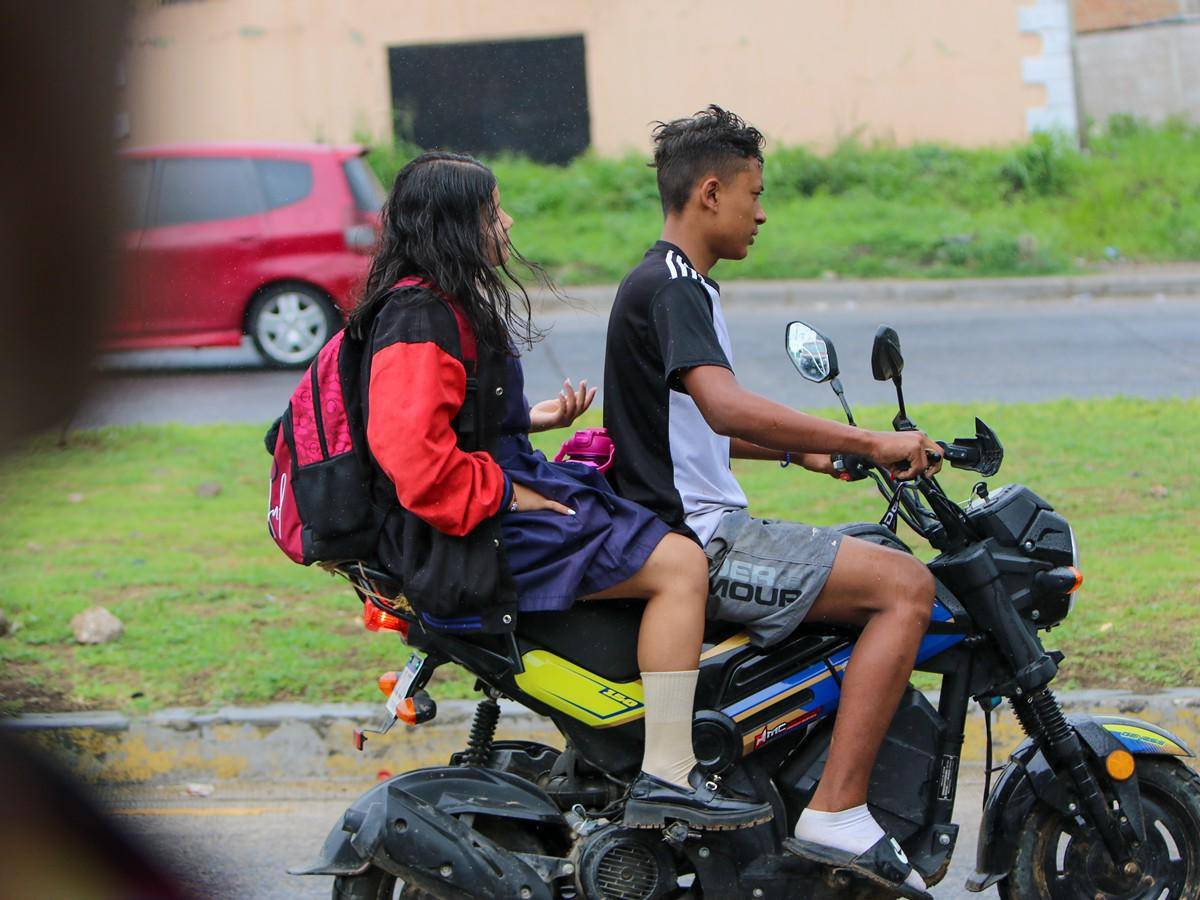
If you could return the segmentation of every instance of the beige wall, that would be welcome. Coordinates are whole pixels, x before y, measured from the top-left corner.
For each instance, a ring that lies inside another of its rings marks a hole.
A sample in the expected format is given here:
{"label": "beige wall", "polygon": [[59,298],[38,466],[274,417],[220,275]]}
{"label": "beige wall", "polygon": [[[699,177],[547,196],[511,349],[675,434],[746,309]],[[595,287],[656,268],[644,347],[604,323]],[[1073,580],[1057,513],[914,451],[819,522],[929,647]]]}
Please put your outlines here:
{"label": "beige wall", "polygon": [[[349,140],[357,131],[383,137],[391,132],[388,45],[584,34],[593,145],[604,154],[647,147],[649,121],[687,114],[711,101],[727,105],[764,130],[772,140],[826,145],[854,133],[906,143],[924,139],[972,145],[1014,141],[1050,120],[1066,122],[1062,86],[1046,88],[1046,54],[1062,56],[1061,40],[1036,33],[1041,19],[1062,33],[1055,16],[1066,0],[752,0],[738,5],[719,0],[510,0],[498,3],[475,0],[208,0],[162,5],[156,0],[138,0],[125,63],[126,145],[185,140]],[[1061,83],[1062,58],[1050,65]]]}

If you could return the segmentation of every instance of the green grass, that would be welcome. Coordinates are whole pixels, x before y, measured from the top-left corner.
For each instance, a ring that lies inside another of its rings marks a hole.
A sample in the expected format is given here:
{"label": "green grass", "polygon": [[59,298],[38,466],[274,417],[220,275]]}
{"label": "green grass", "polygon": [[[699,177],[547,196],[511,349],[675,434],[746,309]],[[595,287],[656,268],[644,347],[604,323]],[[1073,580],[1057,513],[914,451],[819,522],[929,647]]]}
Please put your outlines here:
{"label": "green grass", "polygon": [[[1080,271],[1111,261],[1161,262],[1200,259],[1200,127],[1175,122],[1153,128],[1119,117],[1092,135],[1086,153],[1045,134],[1011,147],[966,149],[934,145],[865,147],[850,140],[823,156],[802,147],[767,147],[764,205],[769,219],[746,261],[718,266],[718,279],[747,278],[1010,276]],[[564,168],[509,157],[492,160],[508,211],[517,219],[512,238],[527,257],[542,263],[564,284],[619,281],[658,236],[661,219],[653,172],[640,155],[611,160],[587,154]],[[368,156],[386,185],[415,151],[414,147],[381,147]]]}
{"label": "green grass", "polygon": [[[268,538],[264,521],[267,462],[258,427],[225,425],[115,428],[71,434],[63,447],[47,438],[8,460],[0,486],[0,608],[19,628],[0,640],[0,698],[8,709],[114,708],[139,712],[171,705],[253,704],[281,700],[369,702],[380,699],[372,680],[380,671],[401,666],[407,653],[393,636],[369,634],[359,625],[359,605],[345,583],[287,561]],[[932,435],[965,434],[976,411],[997,430],[1009,451],[1002,480],[1026,482],[1062,510],[1077,529],[1087,578],[1073,616],[1048,642],[1068,652],[1062,685],[1142,688],[1200,684],[1200,619],[1193,612],[1200,585],[1200,493],[1193,464],[1200,435],[1200,400],[1116,400],[974,407],[935,405],[913,407],[912,414]],[[880,516],[883,504],[867,483],[851,485],[770,464],[740,462],[735,465],[757,514],[824,522],[870,519]],[[94,604],[104,604],[125,622],[125,634],[115,643],[90,647],[74,645],[69,624],[72,615]],[[471,680],[447,666],[434,689],[440,697],[466,696]],[[965,497],[972,477],[954,471],[943,480],[956,497]],[[886,428],[891,409],[862,409],[863,424]],[[543,449],[556,448],[561,432],[537,436]],[[196,492],[207,481],[221,486],[215,497]]]}

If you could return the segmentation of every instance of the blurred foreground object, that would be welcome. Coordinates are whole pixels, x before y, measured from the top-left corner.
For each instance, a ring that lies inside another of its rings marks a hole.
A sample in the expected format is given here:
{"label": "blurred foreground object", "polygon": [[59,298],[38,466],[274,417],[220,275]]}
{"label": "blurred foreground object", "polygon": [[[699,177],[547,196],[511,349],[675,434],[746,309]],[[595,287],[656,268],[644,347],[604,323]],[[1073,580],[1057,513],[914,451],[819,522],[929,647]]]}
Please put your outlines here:
{"label": "blurred foreground object", "polygon": [[5,272],[5,287],[0,296],[0,419],[0,451],[8,449],[20,438],[66,419],[80,400],[89,374],[93,351],[112,298],[114,255],[113,137],[118,55],[124,24],[125,5],[70,0],[51,4],[7,4],[0,39],[0,119],[6,124],[0,136],[3,171],[0,182],[0,271]]}
{"label": "blurred foreground object", "polygon": [[[113,258],[113,122],[117,51],[122,32],[124,5],[78,1],[51,4],[8,4],[0,37],[0,116],[5,123],[0,142],[0,267],[7,279],[0,303],[0,452],[10,449],[22,438],[66,418],[82,397],[97,336],[110,301]],[[0,732],[0,772],[4,776],[3,813],[0,817],[0,898],[58,897],[76,900],[170,900],[187,896],[43,753]]]}
{"label": "blurred foreground object", "polygon": [[0,771],[5,773],[4,815],[0,819],[0,898],[69,898],[73,900],[184,900],[190,896],[146,856],[142,848],[96,807],[79,786],[30,745],[22,744],[0,731]]}

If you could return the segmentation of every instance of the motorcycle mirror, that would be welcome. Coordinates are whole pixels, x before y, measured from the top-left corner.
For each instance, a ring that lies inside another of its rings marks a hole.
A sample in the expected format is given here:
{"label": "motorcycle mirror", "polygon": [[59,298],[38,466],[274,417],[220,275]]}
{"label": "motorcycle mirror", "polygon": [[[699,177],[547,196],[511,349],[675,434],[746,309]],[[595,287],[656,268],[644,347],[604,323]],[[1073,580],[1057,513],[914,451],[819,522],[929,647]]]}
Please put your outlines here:
{"label": "motorcycle mirror", "polygon": [[785,336],[785,343],[788,355],[801,376],[815,383],[822,383],[835,379],[839,374],[836,353],[831,341],[806,323],[794,321],[787,325]]}
{"label": "motorcycle mirror", "polygon": [[901,352],[898,334],[894,329],[886,325],[881,325],[876,332],[872,349],[871,361],[874,380],[885,381],[899,378],[902,372],[904,363]]}

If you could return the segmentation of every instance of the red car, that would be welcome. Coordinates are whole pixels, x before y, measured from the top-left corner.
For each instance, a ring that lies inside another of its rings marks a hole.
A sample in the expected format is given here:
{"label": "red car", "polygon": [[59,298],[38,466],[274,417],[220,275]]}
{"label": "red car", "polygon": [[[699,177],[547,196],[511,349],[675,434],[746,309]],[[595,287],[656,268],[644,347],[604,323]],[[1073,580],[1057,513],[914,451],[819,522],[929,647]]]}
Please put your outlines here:
{"label": "red car", "polygon": [[180,144],[126,150],[120,153],[125,263],[121,307],[110,328],[106,349],[132,349],[236,345],[248,333],[269,366],[305,366],[343,322],[367,273],[377,237],[384,193],[360,146],[237,144]]}

